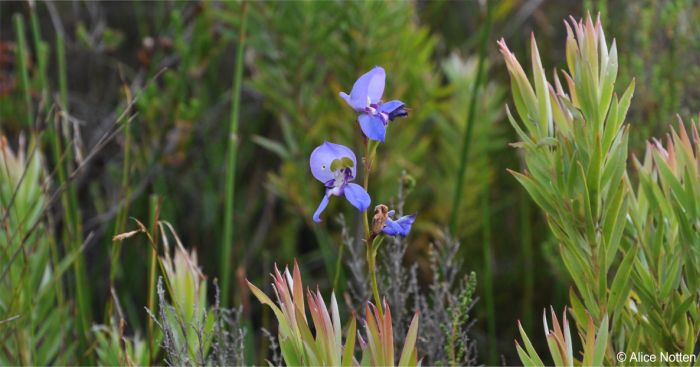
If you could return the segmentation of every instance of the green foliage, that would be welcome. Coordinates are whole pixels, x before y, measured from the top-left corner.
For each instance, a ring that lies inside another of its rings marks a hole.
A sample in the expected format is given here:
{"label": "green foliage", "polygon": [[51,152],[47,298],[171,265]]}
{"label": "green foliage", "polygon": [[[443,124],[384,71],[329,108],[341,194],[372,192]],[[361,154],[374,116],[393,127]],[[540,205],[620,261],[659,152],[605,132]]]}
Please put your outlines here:
{"label": "green foliage", "polygon": [[[420,348],[424,363],[459,363],[470,325],[481,335],[484,319],[500,340],[479,339],[481,355],[503,354],[509,364],[517,350],[501,347],[517,333],[512,318],[529,319],[526,310],[563,302],[564,288],[573,285],[568,302],[584,344],[610,321],[604,363],[615,364],[613,351],[658,350],[694,352],[698,332],[697,169],[696,124],[675,126],[664,142],[654,142],[627,167],[628,152],[640,152],[647,137],[660,133],[675,112],[687,117],[698,110],[700,8],[695,0],[585,1],[601,9],[606,30],[616,36],[622,54],[616,78],[612,50],[594,25],[594,37],[574,35],[569,73],[547,78],[541,68],[560,53],[543,40],[556,39],[560,15],[583,10],[572,2],[502,1],[493,4],[493,33],[519,40],[531,28],[537,29],[542,53],[531,82],[510,61],[518,94],[513,112],[528,170],[516,175],[543,211],[554,235],[552,267],[540,265],[544,219],[528,215],[518,231],[513,180],[502,180],[502,168],[513,163],[502,129],[503,72],[489,47],[484,65],[486,80],[475,97],[476,61],[471,55],[483,22],[483,2],[379,2],[373,1],[249,2],[246,52],[234,52],[242,45],[241,2],[75,2],[0,2],[3,39],[0,43],[0,126],[10,143],[3,145],[0,181],[0,364],[92,364],[205,363],[223,365],[242,364],[243,332],[213,300],[212,282],[182,259],[194,259],[189,250],[160,261],[157,247],[142,242],[119,249],[109,236],[124,229],[128,217],[150,218],[150,235],[156,237],[158,217],[174,221],[185,242],[197,247],[202,269],[213,277],[224,263],[229,273],[258,282],[269,271],[266,264],[298,258],[324,292],[334,278],[342,295],[348,275],[335,240],[335,220],[316,227],[309,220],[323,190],[308,183],[307,153],[323,140],[358,141],[355,115],[338,96],[362,72],[377,64],[388,69],[387,93],[408,102],[409,118],[393,122],[369,187],[376,202],[396,202],[396,177],[411,177],[413,190],[406,211],[420,215],[413,233],[397,260],[418,284],[430,277],[428,244],[441,238],[453,204],[467,115],[476,115],[455,236],[466,245],[450,256],[473,268],[485,253],[484,289],[493,281],[494,294],[476,305],[477,318],[469,318],[470,285],[454,286],[419,305],[389,301],[393,305],[395,357],[416,308],[421,308]],[[233,281],[222,290],[244,305],[247,329],[270,326],[268,314],[248,305],[250,296]],[[240,91],[240,101],[235,172],[226,165],[230,103]],[[154,295],[148,302],[156,332],[144,334],[146,298],[156,292],[157,264],[163,277],[159,309]],[[247,364],[264,361],[263,352],[255,357],[257,333],[248,332]],[[235,225],[230,256],[220,241],[227,225]],[[478,244],[485,218],[492,220],[494,232],[484,231],[483,249]],[[520,252],[516,245],[524,235],[533,249]],[[593,361],[577,353],[562,364]],[[167,328],[171,350],[158,348]],[[370,306],[369,317],[381,326],[387,314],[374,315]],[[241,73],[240,88],[231,86],[235,69]],[[148,195],[156,193],[164,205],[150,205]],[[125,315],[114,316],[117,302],[124,306]],[[149,335],[147,354],[139,335]],[[359,220],[346,209],[351,227]],[[524,274],[524,297],[517,285]],[[377,328],[380,342],[390,335]],[[426,344],[438,340],[434,353]],[[565,334],[557,343],[572,343]],[[335,201],[329,211],[342,210]],[[324,259],[327,271],[317,271]],[[492,207],[482,212],[480,202]]]}
{"label": "green foliage", "polygon": [[43,216],[48,199],[43,186],[46,176],[43,157],[33,139],[28,148],[21,143],[17,153],[12,151],[5,137],[0,134],[0,336],[3,346],[0,350],[0,365],[42,365],[71,363],[72,352],[77,346],[74,340],[68,337],[73,321],[69,312],[69,306],[63,297],[61,276],[74,258],[74,254],[69,254],[60,261],[54,245],[54,239]]}
{"label": "green foliage", "polygon": [[[587,336],[580,341],[584,350],[580,353],[581,361],[575,359],[571,329],[565,311],[561,326],[555,313],[551,308],[551,317],[554,329],[550,330],[548,325],[546,311],[543,314],[543,320],[550,356],[556,366],[563,366],[572,367],[576,365],[591,366],[604,366],[604,356],[608,340],[608,317],[604,317],[600,325],[594,325],[592,318],[588,318],[586,331],[578,334]],[[523,365],[528,366],[544,366],[543,360],[537,353],[522,326],[518,323],[519,330],[525,349],[516,341],[516,349]]]}
{"label": "green foliage", "polygon": [[96,351],[98,364],[104,366],[143,366],[148,365],[150,361],[148,343],[137,335],[132,338],[124,337],[124,324],[117,325],[114,319],[109,326],[103,325],[97,325],[93,327],[93,331],[96,338]]}
{"label": "green foliage", "polygon": [[[307,301],[313,324],[309,325],[305,307],[303,286],[298,264],[295,262],[292,276],[286,268],[283,276],[276,267],[273,276],[273,287],[277,300],[277,304],[258,288],[248,281],[248,286],[258,300],[272,309],[278,322],[280,347],[286,365],[395,366],[394,339],[391,312],[387,303],[383,305],[384,313],[380,312],[374,305],[368,303],[365,308],[365,320],[366,342],[361,336],[357,336],[361,348],[363,352],[360,362],[354,357],[357,329],[355,315],[349,321],[344,344],[342,338],[342,325],[340,319],[338,306],[334,292],[330,298],[330,313],[320,292],[307,289]],[[416,342],[418,335],[418,314],[416,313],[409,327],[399,358],[398,366],[417,366]],[[312,334],[312,325],[316,335]]]}
{"label": "green foliage", "polygon": [[476,289],[476,275],[473,271],[464,280],[464,285],[460,288],[456,298],[456,302],[448,307],[449,325],[445,324],[441,325],[442,330],[445,335],[445,339],[447,342],[444,347],[445,353],[449,358],[449,365],[454,366],[460,365],[468,355],[470,346],[461,329],[466,327],[471,321],[469,312],[475,301],[474,296]]}
{"label": "green foliage", "polygon": [[[160,321],[164,334],[164,339],[170,363],[178,365],[183,364],[192,364],[201,365],[206,362],[212,340],[214,324],[214,311],[207,303],[207,282],[198,265],[196,252],[187,252],[173,228],[167,223],[160,223],[164,250],[164,256],[160,259],[171,303],[165,302],[162,296],[159,306]],[[170,230],[176,241],[173,257],[171,253],[166,227]]]}
{"label": "green foliage", "polygon": [[[501,41],[500,45],[511,76],[513,97],[520,123],[509,113],[509,118],[522,141],[513,145],[524,149],[528,172],[513,174],[545,213],[551,230],[559,242],[560,256],[577,290],[570,292],[571,311],[578,325],[584,325],[590,316],[597,328],[588,327],[580,332],[588,348],[594,335],[607,335],[610,319],[610,340],[601,352],[596,345],[595,359],[605,354],[605,364],[615,364],[614,353],[621,351],[654,353],[659,350],[692,354],[698,335],[699,289],[697,279],[698,259],[693,248],[700,239],[692,224],[698,221],[697,198],[700,180],[697,170],[697,139],[693,144],[681,123],[678,134],[673,130],[665,148],[659,141],[649,145],[644,162],[635,161],[639,180],[638,188],[631,183],[627,170],[628,127],[623,125],[634,88],[633,82],[619,99],[613,92],[617,69],[617,56],[615,41],[608,50],[600,22],[594,24],[589,17],[583,22],[567,24],[568,35],[566,49],[568,72],[562,72],[568,86],[568,95],[555,75],[553,86],[547,82],[533,36],[532,51],[534,90],[514,56]],[[556,365],[572,360],[558,359],[552,350]]]}
{"label": "green foliage", "polygon": [[[700,259],[697,249],[700,237],[695,227],[700,215],[697,204],[700,187],[700,176],[698,172],[700,145],[697,122],[692,122],[690,138],[682,122],[678,125],[678,133],[672,128],[665,145],[657,141],[648,145],[646,155],[642,161],[634,161],[639,180],[636,190],[631,190],[627,233],[639,248],[637,259],[629,260],[627,273],[625,279],[631,282],[635,297],[629,300],[631,315],[619,321],[621,325],[633,331],[630,335],[630,347],[660,345],[669,350],[692,354],[700,331],[700,304],[696,296],[700,290],[698,279]],[[645,315],[647,319],[641,323],[635,322],[636,314]]]}
{"label": "green foliage", "polygon": [[[339,91],[349,91],[357,75],[375,65],[380,65],[391,71],[387,80],[387,94],[398,96],[410,107],[409,117],[390,125],[386,145],[381,147],[382,160],[372,171],[382,173],[372,177],[373,200],[384,203],[394,196],[394,180],[405,170],[420,183],[412,194],[418,207],[409,209],[434,219],[434,223],[422,221],[417,229],[437,234],[448,220],[459,162],[460,146],[468,110],[466,106],[476,74],[476,62],[454,53],[443,65],[433,62],[437,39],[412,21],[416,10],[411,2],[343,2],[330,1],[302,3],[258,3],[252,8],[251,41],[253,67],[252,86],[265,97],[265,107],[276,117],[277,127],[265,136],[257,136],[252,140],[281,158],[280,168],[270,174],[271,189],[288,203],[291,210],[309,218],[323,192],[311,192],[304,183],[309,178],[306,157],[313,147],[323,141],[358,141],[356,117],[338,96]],[[467,176],[458,227],[463,234],[474,233],[480,222],[477,195],[493,176],[493,170],[488,164],[487,153],[501,148],[491,121],[498,118],[503,91],[493,83],[486,83],[479,96],[473,148],[469,156],[471,170]],[[282,220],[282,227],[302,225],[294,216]],[[442,85],[437,71],[445,71],[448,85]]]}

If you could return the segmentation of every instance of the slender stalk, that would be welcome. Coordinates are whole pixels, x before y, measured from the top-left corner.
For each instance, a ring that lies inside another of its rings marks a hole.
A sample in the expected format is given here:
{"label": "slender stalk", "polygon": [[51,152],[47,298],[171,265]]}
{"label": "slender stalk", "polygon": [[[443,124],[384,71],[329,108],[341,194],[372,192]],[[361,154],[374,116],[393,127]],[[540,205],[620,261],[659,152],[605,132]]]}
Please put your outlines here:
{"label": "slender stalk", "polygon": [[[149,211],[150,209],[149,221],[151,237],[154,243],[150,253],[149,272],[149,281],[148,308],[153,311],[155,308],[156,286],[156,268],[158,256],[158,224],[160,209],[160,200],[159,196],[154,194],[149,197]],[[149,317],[147,323],[147,330],[149,341],[149,349],[150,361],[154,361],[155,357],[154,326],[153,319]]]}
{"label": "slender stalk", "polygon": [[480,48],[478,61],[476,78],[471,90],[468,113],[466,124],[465,133],[463,138],[459,169],[452,204],[452,208],[449,225],[450,232],[456,236],[456,231],[457,219],[462,198],[464,182],[466,176],[469,150],[471,145],[478,93],[484,77],[484,64],[487,52],[488,40],[491,32],[492,10],[491,1],[486,1],[486,17],[485,22],[481,29],[480,38]]}
{"label": "slender stalk", "polygon": [[245,51],[247,12],[247,4],[244,0],[241,4],[241,24],[240,26],[232,93],[232,107],[229,131],[228,157],[227,162],[225,207],[224,218],[224,225],[222,245],[221,268],[222,292],[221,303],[223,307],[227,307],[229,298],[231,271],[235,264],[234,259],[231,259],[233,242],[233,219],[235,184],[235,175],[238,144],[238,132],[240,105],[240,99],[243,68],[243,55]]}
{"label": "slender stalk", "polygon": [[[36,112],[39,115],[43,114],[42,107],[49,103],[49,88],[46,75],[47,69],[46,67],[47,63],[48,47],[45,42],[41,39],[41,31],[34,3],[30,3],[30,21],[33,41],[37,58],[39,82],[42,96],[42,101],[39,105],[40,110]],[[59,115],[55,113],[54,117],[56,125],[47,124],[47,135],[53,153],[57,160],[61,155],[60,135],[57,128],[59,119]],[[55,236],[49,236],[48,240],[52,256],[52,266],[54,270],[58,268],[60,261],[60,255],[57,242]],[[63,286],[57,288],[57,300],[60,308],[65,303]],[[57,163],[59,182],[62,185],[65,181],[65,171],[62,164]],[[65,78],[64,71],[62,68],[59,73],[61,77]],[[67,201],[62,200],[64,207],[67,207]],[[53,228],[55,226],[49,225]],[[47,119],[51,118],[47,116]]]}
{"label": "slender stalk", "polygon": [[[129,180],[131,133],[130,132],[130,120],[126,119],[124,129],[124,159],[122,167],[122,176],[121,191],[124,196],[123,205],[119,205],[119,210],[117,214],[114,231],[115,235],[124,232],[129,209],[130,193]],[[110,284],[113,288],[119,266],[119,264],[122,241],[117,241],[113,243],[111,258],[110,277]],[[128,101],[127,105],[131,105],[131,95],[129,92],[128,86],[124,86]]]}
{"label": "slender stalk", "polygon": [[[129,184],[131,134],[130,129],[131,121],[127,119],[124,123],[124,141],[122,171],[122,179],[120,191],[123,197],[122,202],[118,204],[118,209],[114,226],[114,235],[125,232],[126,223],[128,215],[131,190]],[[118,271],[120,267],[122,241],[113,241],[112,246],[109,279],[110,289],[114,289]],[[105,323],[110,323],[114,304],[114,300],[111,296],[106,304],[104,316],[105,318]],[[128,86],[124,84],[123,89],[127,99],[127,106],[131,105],[132,101],[132,97]]]}
{"label": "slender stalk", "polygon": [[48,103],[48,88],[46,72],[46,58],[48,49],[45,43],[41,39],[41,34],[40,25],[36,14],[35,3],[30,2],[30,21],[38,68],[38,75],[42,98],[41,99],[43,103],[39,105],[39,111],[36,112],[39,117],[42,113],[42,106]]}
{"label": "slender stalk", "polygon": [[13,20],[14,20],[15,30],[17,38],[17,56],[19,68],[20,79],[25,100],[26,110],[26,123],[27,127],[31,127],[34,121],[33,114],[33,110],[28,69],[28,59],[24,22],[23,18],[21,14],[15,14]]}
{"label": "slender stalk", "polygon": [[[383,315],[383,308],[378,289],[378,285],[376,273],[376,258],[377,252],[374,246],[374,236],[370,232],[368,216],[368,213],[362,213],[363,219],[365,235],[365,239],[367,252],[367,261],[370,274],[373,296],[381,318]],[[375,154],[380,142],[365,139],[365,145],[366,147],[364,163],[365,172],[363,186],[367,192],[369,189],[369,179]]]}
{"label": "slender stalk", "polygon": [[376,274],[376,253],[373,248],[374,245],[368,244],[368,255],[367,253],[368,261],[368,266],[370,270],[370,274],[372,290],[375,303],[379,311],[380,317],[383,317],[383,309],[378,289],[378,284]]}
{"label": "slender stalk", "polygon": [[[66,168],[62,165],[58,159],[61,155],[60,128],[55,130],[55,152],[61,185],[66,185],[67,189],[63,191],[61,199],[65,215],[65,229],[63,239],[69,251],[76,251],[81,245],[82,228],[75,185],[71,185],[67,182],[68,176],[65,170],[70,168],[72,160],[72,150],[66,145],[65,150]],[[76,292],[78,315],[79,335],[82,347],[87,351],[89,344],[88,339],[92,321],[92,317],[90,289],[87,282],[87,278],[83,256],[79,254],[73,264],[76,287]],[[59,100],[63,126],[67,125],[67,119],[69,108],[65,46],[64,40],[58,31],[56,35],[57,59],[59,74]],[[83,363],[90,364],[92,357],[88,357]]]}
{"label": "slender stalk", "polygon": [[491,225],[490,220],[491,216],[490,203],[490,190],[487,185],[485,191],[482,197],[483,237],[482,250],[484,257],[484,274],[483,278],[485,303],[487,315],[487,326],[489,343],[491,347],[489,351],[489,364],[493,365],[497,365],[497,343],[495,313],[495,307],[493,287],[493,272],[492,267],[493,257],[491,243]]}

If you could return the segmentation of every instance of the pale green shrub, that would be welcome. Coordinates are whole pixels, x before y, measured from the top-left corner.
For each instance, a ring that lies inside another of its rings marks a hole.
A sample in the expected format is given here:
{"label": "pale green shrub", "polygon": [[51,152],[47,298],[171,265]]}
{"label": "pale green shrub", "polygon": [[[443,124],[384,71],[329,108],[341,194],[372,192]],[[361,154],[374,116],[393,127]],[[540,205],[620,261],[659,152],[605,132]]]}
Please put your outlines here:
{"label": "pale green shrub", "polygon": [[77,347],[75,341],[68,337],[72,322],[68,303],[63,299],[61,275],[71,263],[75,254],[67,254],[59,264],[56,259],[58,254],[52,252],[53,237],[43,215],[49,198],[44,191],[45,170],[43,157],[32,140],[27,148],[21,138],[17,153],[13,152],[4,136],[0,134],[0,345],[0,365],[41,365],[70,363],[71,351]]}
{"label": "pale green shrub", "polygon": [[[545,213],[550,229],[559,243],[561,259],[575,286],[570,293],[570,308],[583,340],[608,333],[603,362],[607,364],[617,364],[616,353],[657,353],[661,352],[693,354],[700,326],[700,294],[698,245],[700,237],[696,227],[699,219],[698,194],[700,190],[697,129],[693,127],[693,143],[681,123],[678,134],[673,130],[665,147],[658,140],[649,145],[644,161],[635,163],[639,184],[633,184],[627,166],[629,126],[624,124],[634,88],[633,82],[619,99],[614,93],[618,62],[615,41],[609,49],[601,25],[588,17],[584,22],[571,21],[567,26],[566,55],[568,70],[562,72],[567,88],[566,92],[555,72],[553,85],[547,82],[533,36],[532,43],[533,84],[503,41],[499,43],[511,76],[513,98],[519,122],[508,111],[508,116],[521,141],[513,145],[523,150],[528,172],[513,174]],[[522,363],[539,364],[531,349]],[[552,350],[555,363],[569,365],[575,361],[555,358],[557,352]],[[586,327],[590,318],[597,327]],[[596,358],[602,353],[596,346]]]}

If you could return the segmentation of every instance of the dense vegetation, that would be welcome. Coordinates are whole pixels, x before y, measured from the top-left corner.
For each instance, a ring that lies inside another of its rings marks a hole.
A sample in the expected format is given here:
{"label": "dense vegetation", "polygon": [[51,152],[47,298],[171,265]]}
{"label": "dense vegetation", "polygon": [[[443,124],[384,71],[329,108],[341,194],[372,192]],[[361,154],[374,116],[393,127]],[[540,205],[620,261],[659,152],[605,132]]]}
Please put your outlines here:
{"label": "dense vegetation", "polygon": [[[369,2],[0,2],[0,345],[0,364],[279,364],[494,364],[617,364],[616,352],[694,352],[700,326],[698,233],[700,70],[700,6],[692,0],[547,2],[507,1]],[[311,154],[326,141],[341,144],[354,154],[340,154],[327,164],[346,173],[372,197],[369,209],[336,190],[317,224],[313,215],[329,186],[309,170]],[[385,98],[360,107],[352,102],[352,84],[377,65],[386,72]],[[356,123],[361,114],[390,120],[382,143]],[[412,212],[417,216],[400,234],[388,228]],[[539,321],[542,310],[553,306],[546,316],[553,332],[545,338]],[[406,110],[378,111],[391,100],[400,100]]]}

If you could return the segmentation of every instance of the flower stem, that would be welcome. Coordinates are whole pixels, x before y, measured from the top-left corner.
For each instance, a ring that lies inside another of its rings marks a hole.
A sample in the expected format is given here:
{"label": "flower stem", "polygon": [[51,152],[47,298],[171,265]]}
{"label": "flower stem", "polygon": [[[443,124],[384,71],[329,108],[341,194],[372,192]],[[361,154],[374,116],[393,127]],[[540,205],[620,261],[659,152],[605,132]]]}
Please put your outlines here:
{"label": "flower stem", "polygon": [[376,274],[376,251],[374,251],[374,247],[373,243],[368,241],[367,248],[368,266],[370,273],[371,282],[373,295],[375,302],[381,318],[383,318],[383,309],[378,289],[378,284]]}
{"label": "flower stem", "polygon": [[[380,296],[379,295],[377,278],[376,273],[376,253],[373,241],[375,237],[370,231],[368,213],[363,213],[363,220],[367,253],[367,260],[371,281],[373,296],[380,315],[383,319],[383,309]],[[364,165],[365,171],[363,187],[368,192],[369,178],[371,172],[373,160],[377,149],[380,144],[376,141],[365,138],[365,154]]]}

